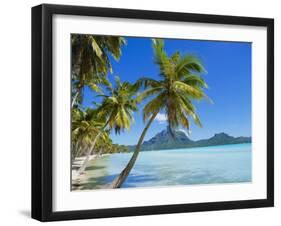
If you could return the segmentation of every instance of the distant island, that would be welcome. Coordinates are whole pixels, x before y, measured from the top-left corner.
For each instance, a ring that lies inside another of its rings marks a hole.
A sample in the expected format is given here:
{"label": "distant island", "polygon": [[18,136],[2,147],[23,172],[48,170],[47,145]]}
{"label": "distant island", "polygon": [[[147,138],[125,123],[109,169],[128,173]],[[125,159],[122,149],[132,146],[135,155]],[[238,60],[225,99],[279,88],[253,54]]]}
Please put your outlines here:
{"label": "distant island", "polygon": [[[141,151],[162,150],[167,149],[175,149],[184,148],[201,147],[232,144],[251,143],[251,137],[244,137],[242,136],[238,137],[234,137],[222,132],[215,135],[208,139],[203,139],[196,141],[189,139],[184,132],[180,131],[174,131],[174,138],[167,129],[158,133],[153,137],[147,141],[144,141],[141,148]],[[135,145],[128,145],[128,151],[135,151]]]}

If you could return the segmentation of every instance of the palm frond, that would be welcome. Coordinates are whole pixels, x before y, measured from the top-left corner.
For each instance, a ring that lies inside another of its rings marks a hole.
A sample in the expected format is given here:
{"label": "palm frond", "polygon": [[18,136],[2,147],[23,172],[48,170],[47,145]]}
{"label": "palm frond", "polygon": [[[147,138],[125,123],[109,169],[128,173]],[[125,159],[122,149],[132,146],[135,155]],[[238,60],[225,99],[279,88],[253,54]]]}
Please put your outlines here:
{"label": "palm frond", "polygon": [[156,97],[148,102],[145,106],[143,110],[143,120],[145,121],[153,114],[160,111],[165,105],[165,100],[166,102],[165,96],[166,98],[166,94],[167,93],[163,92]]}
{"label": "palm frond", "polygon": [[185,77],[183,81],[186,85],[187,84],[191,86],[194,86],[202,88],[208,88],[208,86],[204,80],[201,76],[191,74],[191,75],[186,76],[186,79]]}
{"label": "palm frond", "polygon": [[161,39],[153,39],[154,58],[154,62],[159,66],[160,74],[163,77],[168,79],[168,78],[172,77],[173,71],[173,67],[170,62],[170,60],[166,53],[163,49],[164,45],[164,41]]}
{"label": "palm frond", "polygon": [[185,92],[190,96],[195,99],[197,99],[199,100],[206,96],[205,95],[203,91],[195,86],[192,86],[185,83],[181,81],[175,81],[173,85],[176,91],[179,92]]}
{"label": "palm frond", "polygon": [[193,55],[185,55],[185,56],[181,58],[178,62],[176,66],[175,71],[179,78],[180,78],[183,76],[191,74],[194,72],[199,73],[205,73],[206,71],[200,59],[197,57]]}
{"label": "palm frond", "polygon": [[136,99],[137,103],[138,103],[152,96],[152,95],[156,95],[157,94],[163,90],[163,87],[154,87],[156,88],[151,88],[144,91],[136,97]]}
{"label": "palm frond", "polygon": [[158,87],[162,85],[161,81],[156,80],[151,78],[145,77],[141,77],[143,78],[138,79],[136,83],[135,84],[139,87],[143,86],[145,88],[150,87],[154,87],[152,88]]}

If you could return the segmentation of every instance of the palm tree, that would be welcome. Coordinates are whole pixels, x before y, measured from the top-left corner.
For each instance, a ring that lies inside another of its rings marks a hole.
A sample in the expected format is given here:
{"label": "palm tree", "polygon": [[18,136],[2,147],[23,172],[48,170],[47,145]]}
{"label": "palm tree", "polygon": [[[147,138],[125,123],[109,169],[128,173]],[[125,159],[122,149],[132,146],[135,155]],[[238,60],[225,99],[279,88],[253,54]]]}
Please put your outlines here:
{"label": "palm tree", "polygon": [[119,59],[121,55],[121,47],[126,43],[124,37],[106,36],[86,35],[74,34],[71,36],[72,52],[72,84],[73,88],[72,93],[72,108],[75,103],[82,101],[84,87],[87,86],[99,93],[100,89],[97,84],[102,84],[107,85],[108,83],[106,76],[109,70],[111,72],[113,71],[111,65],[108,54],[112,55],[115,60]]}
{"label": "palm tree", "polygon": [[[73,108],[72,113],[72,161],[78,156],[84,155],[86,151],[87,161],[88,161],[91,154],[94,150],[94,144],[96,143],[97,135],[104,143],[109,137],[108,131],[104,130],[105,118],[97,118],[97,113],[95,109],[86,109],[84,112],[77,108]],[[81,173],[85,169],[85,165],[82,165],[79,169],[77,175]]]}
{"label": "palm tree", "polygon": [[108,89],[109,95],[98,95],[104,98],[102,102],[99,107],[95,110],[97,118],[101,118],[105,119],[105,123],[99,130],[86,154],[86,157],[83,163],[79,169],[77,174],[80,175],[85,169],[89,160],[91,154],[97,142],[101,135],[103,135],[105,131],[110,131],[114,129],[116,134],[125,129],[129,130],[131,123],[134,121],[133,116],[133,112],[137,110],[137,103],[134,97],[136,94],[138,87],[126,82],[121,83],[119,77],[115,77],[116,87],[109,86]]}
{"label": "palm tree", "polygon": [[134,165],[141,149],[141,146],[147,131],[159,112],[163,112],[166,114],[169,130],[172,135],[175,128],[181,126],[189,130],[190,125],[189,120],[189,116],[193,119],[195,123],[201,127],[202,125],[191,100],[200,100],[207,96],[203,91],[207,86],[200,74],[206,71],[198,58],[192,55],[187,55],[181,56],[179,52],[176,53],[169,57],[164,50],[164,42],[159,39],[154,39],[153,42],[154,55],[155,63],[159,66],[161,79],[160,81],[148,78],[142,78],[136,83],[143,84],[146,89],[136,98],[140,101],[150,97],[149,101],[145,106],[143,110],[143,119],[147,123],[139,139],[134,152],[130,160],[127,165],[117,178],[112,183],[109,187],[114,188],[120,188],[126,179]]}
{"label": "palm tree", "polygon": [[138,85],[133,85],[128,82],[121,82],[119,77],[116,75],[115,80],[116,85],[114,88],[111,84],[107,87],[108,95],[103,95],[105,94],[97,95],[104,98],[98,108],[98,117],[107,117],[110,130],[114,129],[116,134],[118,134],[125,129],[129,130],[131,123],[134,122],[133,112],[137,111],[137,101],[135,97],[138,89]]}

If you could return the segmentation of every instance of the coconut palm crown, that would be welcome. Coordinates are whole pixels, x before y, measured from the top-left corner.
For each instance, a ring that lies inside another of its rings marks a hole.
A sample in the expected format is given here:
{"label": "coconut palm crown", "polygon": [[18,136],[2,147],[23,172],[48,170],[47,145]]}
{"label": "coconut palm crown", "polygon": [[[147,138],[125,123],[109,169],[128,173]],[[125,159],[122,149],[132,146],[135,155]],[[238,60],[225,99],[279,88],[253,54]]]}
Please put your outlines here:
{"label": "coconut palm crown", "polygon": [[190,128],[189,118],[191,117],[198,126],[202,127],[201,121],[191,100],[200,100],[204,98],[208,98],[204,92],[203,88],[207,88],[207,85],[204,80],[200,75],[201,74],[206,72],[201,61],[198,57],[189,54],[181,56],[179,52],[174,53],[173,55],[169,57],[164,50],[164,42],[160,39],[153,39],[154,61],[159,68],[161,80],[156,80],[144,77],[139,79],[138,83],[143,84],[146,90],[142,94],[138,96],[138,101],[150,98],[149,102],[145,106],[143,110],[143,116],[144,122],[156,112],[163,112],[167,115],[168,128],[173,135],[173,130],[179,126],[181,126],[189,130]]}
{"label": "coconut palm crown", "polygon": [[96,111],[97,110],[88,108],[84,111],[78,108],[73,108],[72,111],[72,152],[74,156],[72,157],[77,157],[78,155],[84,153],[85,149],[90,148],[91,144],[93,140],[97,135],[98,133],[102,133],[100,136],[100,140],[104,141],[108,139],[109,139],[109,135],[107,131],[102,130],[103,126],[105,122],[105,119],[96,117]]}
{"label": "coconut palm crown", "polygon": [[89,87],[93,90],[99,92],[101,91],[98,84],[108,85],[107,77],[107,73],[112,71],[112,67],[110,61],[109,54],[116,60],[120,60],[119,59],[122,53],[120,48],[127,43],[123,37],[109,36],[81,35],[77,34],[73,34],[71,38],[72,52],[72,71],[71,69],[72,76],[73,96],[72,107],[76,103],[82,102],[83,96],[83,90],[85,86]]}
{"label": "coconut palm crown", "polygon": [[99,113],[98,114],[99,117],[106,117],[108,124],[110,130],[114,129],[116,134],[118,134],[125,129],[129,130],[132,122],[134,123],[133,112],[137,111],[137,102],[135,97],[138,89],[138,87],[128,82],[121,82],[119,77],[115,76],[115,82],[116,84],[114,88],[111,84],[107,87],[108,95],[103,95],[105,94],[97,95],[103,97],[103,101],[101,103],[98,108]]}

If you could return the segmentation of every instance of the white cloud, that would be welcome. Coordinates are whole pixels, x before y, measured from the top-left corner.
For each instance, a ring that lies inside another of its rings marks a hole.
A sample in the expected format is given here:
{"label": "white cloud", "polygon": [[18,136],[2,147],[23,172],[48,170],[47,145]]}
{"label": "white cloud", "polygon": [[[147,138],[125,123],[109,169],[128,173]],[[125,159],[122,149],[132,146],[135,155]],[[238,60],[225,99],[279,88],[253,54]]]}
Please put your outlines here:
{"label": "white cloud", "polygon": [[160,123],[165,123],[167,120],[167,118],[165,114],[159,113],[158,113],[155,118],[155,120],[159,122]]}
{"label": "white cloud", "polygon": [[178,129],[178,131],[180,131],[184,133],[185,133],[186,136],[189,137],[191,133],[191,130],[188,130],[188,131],[185,129]]}

